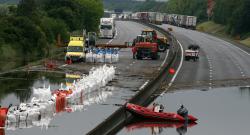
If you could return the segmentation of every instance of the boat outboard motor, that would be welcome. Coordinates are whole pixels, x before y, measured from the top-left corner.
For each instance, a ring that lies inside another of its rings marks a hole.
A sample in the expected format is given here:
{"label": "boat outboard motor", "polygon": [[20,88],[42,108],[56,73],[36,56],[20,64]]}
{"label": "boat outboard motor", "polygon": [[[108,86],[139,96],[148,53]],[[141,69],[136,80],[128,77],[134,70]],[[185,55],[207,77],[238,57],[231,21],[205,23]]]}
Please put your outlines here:
{"label": "boat outboard motor", "polygon": [[176,131],[177,131],[179,135],[183,135],[187,133],[187,127],[185,126],[183,126],[176,129]]}
{"label": "boat outboard motor", "polygon": [[178,114],[183,117],[187,122],[188,120],[188,111],[182,104],[180,109],[178,109],[177,114]]}

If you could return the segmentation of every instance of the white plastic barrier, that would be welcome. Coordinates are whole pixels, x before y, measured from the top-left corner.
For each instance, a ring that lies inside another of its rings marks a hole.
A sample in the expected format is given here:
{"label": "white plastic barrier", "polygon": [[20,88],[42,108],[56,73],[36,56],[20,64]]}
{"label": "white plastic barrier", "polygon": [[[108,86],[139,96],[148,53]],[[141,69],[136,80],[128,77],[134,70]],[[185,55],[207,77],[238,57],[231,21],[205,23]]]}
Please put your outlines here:
{"label": "white plastic barrier", "polygon": [[86,62],[94,62],[94,58],[93,53],[91,50],[90,52],[86,53]]}
{"label": "white plastic barrier", "polygon": [[90,62],[103,63],[115,63],[119,61],[119,49],[115,48],[103,49],[97,48],[94,48],[87,50],[86,57],[86,62]]}

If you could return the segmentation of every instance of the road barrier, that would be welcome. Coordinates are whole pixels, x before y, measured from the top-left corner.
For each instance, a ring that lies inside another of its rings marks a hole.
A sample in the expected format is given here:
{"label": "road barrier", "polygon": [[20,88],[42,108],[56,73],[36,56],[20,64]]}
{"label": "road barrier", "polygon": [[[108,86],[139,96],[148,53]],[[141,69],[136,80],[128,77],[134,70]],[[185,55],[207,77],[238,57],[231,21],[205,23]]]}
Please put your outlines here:
{"label": "road barrier", "polygon": [[[171,43],[169,54],[166,62],[161,69],[159,75],[152,80],[141,90],[133,97],[127,102],[137,104],[143,106],[147,106],[157,98],[161,93],[165,91],[165,89],[161,89],[161,87],[163,83],[168,84],[173,76],[167,72],[171,68],[177,68],[180,62],[181,58],[181,52],[180,48],[177,44],[175,37],[174,37],[167,31],[152,24],[136,21],[137,22],[152,28],[160,32],[166,36],[168,36],[170,40],[170,45]],[[128,112],[126,110],[124,106],[122,106],[110,116],[96,127],[86,134],[91,135],[101,135],[114,134],[118,132],[127,123],[133,119],[133,116]]]}

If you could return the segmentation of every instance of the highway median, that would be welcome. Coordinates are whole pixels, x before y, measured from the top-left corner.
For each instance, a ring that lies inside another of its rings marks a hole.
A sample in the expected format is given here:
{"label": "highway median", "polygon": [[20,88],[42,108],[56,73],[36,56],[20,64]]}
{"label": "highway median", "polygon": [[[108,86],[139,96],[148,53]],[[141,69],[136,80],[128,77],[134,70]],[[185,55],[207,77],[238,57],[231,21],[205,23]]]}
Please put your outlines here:
{"label": "highway median", "polygon": [[[166,90],[161,87],[166,84],[170,83],[174,75],[170,74],[168,72],[170,68],[178,69],[176,68],[180,65],[181,58],[182,56],[180,47],[178,44],[176,39],[167,31],[154,25],[146,23],[135,21],[138,23],[140,23],[158,31],[169,38],[170,40],[170,48],[168,56],[166,61],[163,65],[163,66],[160,70],[159,74],[155,76],[155,78],[149,81],[149,83],[135,95],[127,102],[137,104],[143,106],[147,106]],[[105,120],[96,127],[86,134],[91,135],[95,135],[102,134],[100,135],[109,134],[114,134],[121,130],[126,123],[133,119],[133,115],[132,115],[128,112],[126,110],[124,106],[122,106]]]}

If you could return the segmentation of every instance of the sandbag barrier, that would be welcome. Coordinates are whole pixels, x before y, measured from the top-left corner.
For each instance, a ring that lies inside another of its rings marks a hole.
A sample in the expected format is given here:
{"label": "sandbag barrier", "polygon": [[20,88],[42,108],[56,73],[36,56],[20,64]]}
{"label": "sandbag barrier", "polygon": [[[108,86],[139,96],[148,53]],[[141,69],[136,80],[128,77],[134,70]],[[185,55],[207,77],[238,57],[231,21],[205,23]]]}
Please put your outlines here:
{"label": "sandbag barrier", "polygon": [[[134,22],[140,23],[147,26],[160,32],[166,36],[170,39],[170,48],[169,55],[166,62],[160,71],[158,75],[152,80],[141,90],[134,96],[128,101],[128,102],[140,105],[145,107],[149,105],[150,103],[154,101],[154,99],[158,97],[160,93],[164,91],[161,87],[162,83],[166,83],[165,84],[169,83],[173,75],[167,73],[170,68],[177,68],[180,62],[181,57],[181,53],[180,48],[177,44],[177,42],[174,36],[173,36],[167,31],[152,24],[145,23],[143,22],[136,21]],[[122,106],[116,111],[112,114],[104,121],[98,125],[93,129],[86,134],[91,135],[102,135],[115,134],[121,130],[127,122],[128,123],[132,120],[134,116],[130,114],[132,113],[127,112],[124,106]]]}
{"label": "sandbag barrier", "polygon": [[89,48],[88,50],[87,48],[86,58],[86,62],[97,63],[117,63],[119,60],[119,49],[117,48]]}
{"label": "sandbag barrier", "polygon": [[105,87],[107,83],[113,79],[115,75],[115,68],[112,66],[107,66],[105,65],[100,67],[91,69],[89,75],[83,77],[78,81],[74,83],[71,87],[66,90],[56,90],[51,92],[50,88],[43,88],[33,89],[33,93],[34,97],[32,98],[30,103],[22,103],[17,106],[12,106],[9,108],[0,108],[0,126],[8,130],[14,130],[20,128],[29,128],[33,126],[37,126],[44,127],[48,128],[50,122],[56,114],[64,111],[71,112],[85,109],[84,107],[92,104],[104,102],[112,93],[112,87]]}

